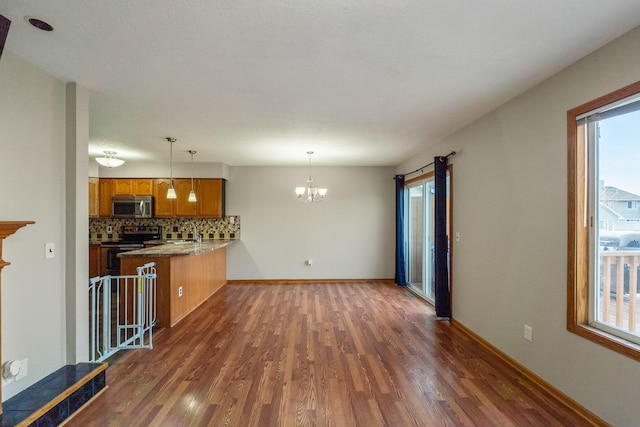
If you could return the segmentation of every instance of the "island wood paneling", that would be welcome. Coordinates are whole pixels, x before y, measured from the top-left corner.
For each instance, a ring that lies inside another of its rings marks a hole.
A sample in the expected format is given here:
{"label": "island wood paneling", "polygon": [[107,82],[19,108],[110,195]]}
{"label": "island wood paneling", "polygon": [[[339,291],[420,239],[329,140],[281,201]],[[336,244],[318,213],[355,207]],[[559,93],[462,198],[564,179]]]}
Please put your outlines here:
{"label": "island wood paneling", "polygon": [[[150,262],[156,262],[157,282],[157,306],[158,326],[163,327],[169,327],[173,326],[217,291],[226,284],[226,246],[212,251],[197,255],[187,256],[139,257],[121,257],[121,274],[136,274],[136,268]],[[182,287],[182,297],[179,296],[178,287]]]}
{"label": "island wood paneling", "polygon": [[89,278],[94,278],[92,277],[100,276],[101,272],[101,249],[100,244],[89,244]]}

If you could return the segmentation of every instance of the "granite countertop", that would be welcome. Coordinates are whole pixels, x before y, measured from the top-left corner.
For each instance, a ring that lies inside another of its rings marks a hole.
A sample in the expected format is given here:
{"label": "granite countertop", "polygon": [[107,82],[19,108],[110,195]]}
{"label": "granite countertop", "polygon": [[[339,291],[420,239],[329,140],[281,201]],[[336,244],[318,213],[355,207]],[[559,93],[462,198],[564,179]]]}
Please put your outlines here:
{"label": "granite countertop", "polygon": [[168,243],[143,249],[122,252],[117,255],[119,257],[157,257],[186,256],[197,255],[223,248],[236,241],[236,240],[206,240],[202,242],[184,241],[177,243]]}
{"label": "granite countertop", "polygon": [[103,243],[118,243],[122,242],[118,239],[91,239],[90,237],[89,242],[89,244],[92,245],[99,245]]}

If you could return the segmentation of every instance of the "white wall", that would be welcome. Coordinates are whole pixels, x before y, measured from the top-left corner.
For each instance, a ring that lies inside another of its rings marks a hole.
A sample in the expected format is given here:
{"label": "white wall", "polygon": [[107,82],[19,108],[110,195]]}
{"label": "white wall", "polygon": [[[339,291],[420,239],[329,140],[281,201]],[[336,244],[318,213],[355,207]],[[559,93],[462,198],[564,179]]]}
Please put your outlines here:
{"label": "white wall", "polygon": [[[226,179],[226,214],[241,216],[241,240],[228,248],[228,280],[293,279],[327,279],[394,278],[395,218],[394,167],[342,167],[312,168],[312,174],[318,185],[329,188],[327,200],[319,204],[308,205],[297,201],[294,190],[296,186],[306,185],[309,167],[235,167],[218,163],[190,163],[176,162],[173,169],[173,177],[191,177],[192,170],[195,177],[221,177]],[[132,162],[117,168],[99,168],[98,175],[102,177],[168,177],[169,163]],[[303,264],[309,257],[314,263],[310,269]],[[95,167],[91,165],[90,170],[96,172]]]}
{"label": "white wall", "polygon": [[[5,400],[65,364],[65,305],[64,294],[65,207],[65,84],[23,61],[5,49],[0,60],[0,192],[0,220],[34,220],[36,224],[27,226],[5,240],[3,247],[3,258],[12,264],[2,270],[2,361],[29,358],[29,373],[26,378],[3,388],[3,399]],[[57,255],[54,259],[44,259],[44,242],[55,242]]]}
{"label": "white wall", "polygon": [[[640,419],[640,364],[566,331],[567,229],[567,136],[566,111],[640,79],[640,27],[577,63],[400,166],[397,172],[407,172],[429,162],[434,155],[444,155],[455,149],[459,154],[451,159],[453,166],[453,230],[461,233],[461,241],[453,244],[453,317],[614,426],[637,426]],[[534,340],[531,344],[523,339],[523,324],[534,326]]]}
{"label": "white wall", "polygon": [[88,262],[87,242],[89,237],[88,200],[88,166],[86,161],[88,148],[89,130],[89,90],[75,83],[67,83],[66,88],[66,109],[65,197],[65,233],[66,245],[64,254],[60,253],[65,259],[65,303],[66,325],[66,364],[74,364],[89,360],[89,349],[87,345],[89,311],[87,294]]}
{"label": "white wall", "polygon": [[[169,178],[170,172],[169,159],[165,162],[152,162],[128,161],[122,166],[115,168],[109,168],[101,166],[96,166],[97,162],[90,160],[90,176],[105,178],[147,178],[151,177],[156,178]],[[192,174],[194,178],[228,178],[228,173],[227,166],[222,163],[199,163],[194,161],[193,166],[190,162],[176,161],[176,154],[174,151],[173,178],[191,178]],[[167,159],[170,156],[167,150]]]}
{"label": "white wall", "polygon": [[[326,200],[319,204],[305,204],[297,201],[294,190],[296,186],[304,186],[309,172],[307,167],[231,167],[227,184],[227,214],[241,216],[241,241],[228,247],[228,280],[263,279],[331,279],[394,278],[395,220],[394,168],[384,167],[313,167],[312,174],[317,186],[329,188]],[[313,260],[313,268],[305,267],[304,262],[309,258]]]}

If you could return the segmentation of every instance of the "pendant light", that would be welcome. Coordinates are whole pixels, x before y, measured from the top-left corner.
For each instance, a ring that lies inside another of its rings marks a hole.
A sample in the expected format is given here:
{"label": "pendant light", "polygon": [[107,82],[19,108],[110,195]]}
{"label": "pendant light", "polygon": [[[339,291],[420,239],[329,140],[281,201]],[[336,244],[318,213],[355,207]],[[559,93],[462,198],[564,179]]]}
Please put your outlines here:
{"label": "pendant light", "polygon": [[177,198],[175,190],[173,186],[172,171],[172,147],[174,142],[176,142],[176,138],[168,137],[166,139],[170,144],[170,184],[167,193],[167,199],[175,199]]}
{"label": "pendant light", "polygon": [[311,155],[315,152],[311,151],[306,152],[309,156],[309,177],[307,181],[307,187],[296,187],[295,192],[300,202],[308,203],[321,202],[324,198],[327,192],[326,188],[318,188],[314,186],[313,181],[311,174]]}
{"label": "pendant light", "polygon": [[195,150],[190,150],[188,151],[191,155],[191,190],[189,194],[188,201],[191,202],[195,202],[197,201],[195,191],[194,193],[194,189],[193,180],[194,182],[193,173],[193,157],[196,152]]}

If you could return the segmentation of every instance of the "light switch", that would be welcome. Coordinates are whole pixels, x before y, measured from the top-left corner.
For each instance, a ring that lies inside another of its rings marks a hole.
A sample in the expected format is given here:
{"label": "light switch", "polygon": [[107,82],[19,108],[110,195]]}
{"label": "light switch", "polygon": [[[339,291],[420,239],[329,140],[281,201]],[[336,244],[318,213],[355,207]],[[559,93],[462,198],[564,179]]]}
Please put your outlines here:
{"label": "light switch", "polygon": [[53,243],[46,243],[45,246],[45,259],[55,258],[55,244]]}

